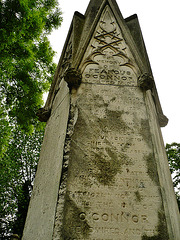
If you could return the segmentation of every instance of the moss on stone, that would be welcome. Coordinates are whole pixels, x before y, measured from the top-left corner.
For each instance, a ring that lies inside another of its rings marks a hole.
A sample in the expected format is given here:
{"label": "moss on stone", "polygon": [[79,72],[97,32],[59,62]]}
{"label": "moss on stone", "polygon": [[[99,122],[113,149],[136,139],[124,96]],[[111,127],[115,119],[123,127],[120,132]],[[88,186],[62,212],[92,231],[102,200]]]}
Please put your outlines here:
{"label": "moss on stone", "polygon": [[113,119],[113,124],[110,125],[115,129],[113,130],[117,130],[119,131],[120,129],[125,131],[126,129],[126,132],[129,128],[125,121],[123,120],[122,116],[124,113],[124,111],[115,111],[107,110],[107,119],[111,120],[110,121],[111,123]]}
{"label": "moss on stone", "polygon": [[116,174],[122,172],[122,165],[129,161],[127,155],[121,153],[117,154],[116,153],[112,148],[112,151],[110,146],[105,148],[107,154],[106,156],[103,152],[97,153],[95,153],[95,155],[94,162],[97,167],[97,169],[95,175],[96,178],[101,184],[106,185],[112,185],[114,182]]}
{"label": "moss on stone", "polygon": [[[104,118],[100,118],[99,117],[98,122],[101,127],[108,126],[111,131],[119,131],[126,132],[127,130],[131,130],[129,126],[127,124],[123,119],[123,114],[126,112],[122,111],[113,111],[106,108],[106,117]],[[105,107],[105,104],[102,106]]]}
{"label": "moss on stone", "polygon": [[155,235],[150,237],[146,235],[146,234],[142,236],[142,240],[169,240],[169,235],[167,229],[167,227],[164,211],[162,210],[158,212],[158,218],[159,220],[157,228],[158,233]]}
{"label": "moss on stone", "polygon": [[[90,227],[85,218],[82,219],[80,216],[84,213],[84,210],[79,208],[74,201],[70,198],[68,194],[67,193],[65,199],[64,216],[62,230],[62,236],[64,240],[71,239],[76,239],[85,238],[85,239],[89,237],[91,231]],[[78,232],[77,230],[78,228]]]}
{"label": "moss on stone", "polygon": [[140,202],[142,199],[142,197],[140,193],[138,192],[140,191],[136,191],[135,193],[136,201]]}
{"label": "moss on stone", "polygon": [[157,168],[154,155],[151,152],[150,154],[145,156],[144,158],[146,162],[147,168],[147,172],[150,177],[152,181],[156,183],[156,185],[159,185],[159,180],[157,170]]}
{"label": "moss on stone", "polygon": [[143,138],[149,147],[152,148],[152,142],[150,130],[149,123],[147,119],[142,119],[141,122],[141,127],[139,132],[140,134]]}

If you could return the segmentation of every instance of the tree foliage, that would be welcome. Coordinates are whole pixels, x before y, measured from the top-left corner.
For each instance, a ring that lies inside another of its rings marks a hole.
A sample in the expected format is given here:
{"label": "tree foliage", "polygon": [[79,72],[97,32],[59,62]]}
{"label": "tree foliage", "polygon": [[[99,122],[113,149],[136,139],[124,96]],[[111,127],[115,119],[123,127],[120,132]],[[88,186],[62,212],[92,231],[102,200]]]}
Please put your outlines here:
{"label": "tree foliage", "polygon": [[7,239],[7,236],[11,233],[15,233],[21,236],[23,229],[26,217],[29,202],[32,189],[38,161],[39,157],[40,149],[43,137],[44,127],[41,123],[32,134],[26,134],[18,128],[13,132],[6,152],[0,160],[0,212],[1,224],[0,228],[1,234],[1,239]]}
{"label": "tree foliage", "polygon": [[166,151],[169,163],[171,174],[172,174],[173,182],[174,187],[177,198],[179,208],[180,210],[180,144],[175,142],[171,144],[166,144]]}
{"label": "tree foliage", "polygon": [[61,12],[58,6],[58,0],[1,0],[0,3],[0,96],[0,217],[1,221],[0,230],[0,239],[7,239],[9,232],[21,234],[28,205],[37,163],[43,133],[42,128],[42,124],[37,124],[36,112],[43,105],[43,93],[48,90],[53,77],[56,66],[53,62],[54,51],[52,49],[48,37],[54,28],[58,28],[62,22]]}
{"label": "tree foliage", "polygon": [[[14,122],[27,131],[31,129],[36,120],[36,111],[42,104],[42,98],[43,94],[49,87],[55,68],[53,61],[54,52],[51,47],[47,35],[50,34],[53,28],[57,28],[61,22],[61,13],[59,9],[57,0],[2,0],[0,3],[0,78],[0,103],[1,101],[0,124],[4,127],[1,134],[9,136],[9,121]],[[4,150],[3,146],[7,139],[3,139],[3,143],[0,150]]]}

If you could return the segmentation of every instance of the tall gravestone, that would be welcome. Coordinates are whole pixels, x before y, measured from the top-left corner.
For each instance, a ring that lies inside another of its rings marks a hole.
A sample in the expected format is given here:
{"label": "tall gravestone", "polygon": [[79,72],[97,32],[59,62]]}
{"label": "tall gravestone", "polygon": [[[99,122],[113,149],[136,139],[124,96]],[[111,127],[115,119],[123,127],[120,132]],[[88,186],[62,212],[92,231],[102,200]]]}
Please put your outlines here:
{"label": "tall gravestone", "polygon": [[39,111],[39,119],[47,123],[41,154],[23,236],[23,240],[69,240],[82,240],[180,240],[179,213],[177,206],[160,129],[167,124],[167,118],[163,115],[144,44],[138,20],[136,14],[124,20],[115,1],[116,0],[91,0],[85,15],[75,12],[65,45],[45,107]]}

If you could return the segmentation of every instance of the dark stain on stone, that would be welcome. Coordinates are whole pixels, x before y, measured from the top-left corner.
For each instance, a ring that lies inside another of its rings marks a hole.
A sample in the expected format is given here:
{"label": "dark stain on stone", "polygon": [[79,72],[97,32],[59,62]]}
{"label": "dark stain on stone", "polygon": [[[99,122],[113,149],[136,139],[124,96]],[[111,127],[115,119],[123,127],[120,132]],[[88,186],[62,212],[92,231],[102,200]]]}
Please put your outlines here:
{"label": "dark stain on stone", "polygon": [[116,100],[116,97],[113,97],[110,101],[112,102]]}
{"label": "dark stain on stone", "polygon": [[122,148],[123,151],[128,151],[126,150],[132,146],[132,139],[129,139],[128,142],[126,142]]}
{"label": "dark stain on stone", "polygon": [[123,119],[122,115],[126,112],[122,111],[113,111],[106,109],[106,117],[102,118],[103,119],[99,118],[98,123],[103,126],[109,126],[109,129],[113,131],[120,131],[121,129],[121,132],[128,132],[126,131],[131,130],[130,128]]}
{"label": "dark stain on stone", "polygon": [[128,159],[127,155],[123,154],[124,153],[116,154],[110,147],[106,147],[105,149],[107,154],[105,155],[106,154],[102,152],[98,153],[94,153],[95,157],[94,158],[94,162],[97,167],[95,174],[96,179],[102,184],[105,185],[112,185],[114,182],[116,174],[122,172],[122,165],[126,163],[128,160]]}
{"label": "dark stain on stone", "polygon": [[84,116],[82,110],[80,109],[78,109],[78,117],[75,125],[74,130],[72,137],[73,138],[78,138],[80,140],[84,138],[84,130],[86,129],[87,132],[88,130],[88,126],[89,122],[86,116]]}
{"label": "dark stain on stone", "polygon": [[93,96],[94,100],[93,98],[95,105],[96,103],[96,107],[103,107],[103,108],[108,106],[109,104],[106,102],[104,100],[102,96],[98,94],[93,94]]}
{"label": "dark stain on stone", "polygon": [[157,168],[154,155],[151,152],[150,154],[145,156],[144,159],[146,161],[147,167],[147,172],[150,177],[152,181],[156,183],[156,185],[159,185],[159,176],[158,178]]}
{"label": "dark stain on stone", "polygon": [[142,119],[141,122],[140,134],[143,138],[149,147],[152,148],[152,143],[150,129],[149,123],[147,119]]}
{"label": "dark stain on stone", "polygon": [[[96,108],[105,108],[106,113],[106,117],[102,119],[99,119],[99,122],[105,123],[103,124],[106,126],[110,125],[109,126],[109,127],[116,130],[123,129],[125,130],[129,128],[125,122],[122,118],[122,113],[123,115],[124,111],[116,111],[108,110],[107,108],[109,105],[109,103],[104,101],[103,97],[99,95],[94,95],[94,103],[96,104]],[[110,100],[113,101],[117,98],[114,97]],[[112,123],[113,121],[113,124],[108,124],[111,123]]]}
{"label": "dark stain on stone", "polygon": [[138,192],[140,191],[136,191],[135,193],[136,201],[140,202],[142,199],[142,197],[140,193]]}
{"label": "dark stain on stone", "polygon": [[169,240],[169,235],[167,229],[167,225],[164,212],[163,210],[162,210],[158,212],[158,220],[159,218],[157,229],[158,233],[155,235],[150,237],[146,235],[146,234],[142,236],[142,240]]}
{"label": "dark stain on stone", "polygon": [[129,128],[123,119],[122,116],[124,113],[124,111],[112,111],[108,110],[107,113],[107,118],[109,118],[111,122],[112,120],[114,124],[112,125],[118,129],[122,129],[127,130]]}
{"label": "dark stain on stone", "polygon": [[[62,230],[62,236],[64,240],[76,239],[77,240],[82,238],[87,239],[85,238],[89,238],[91,230],[89,225],[84,217],[85,214],[84,211],[77,207],[76,203],[70,198],[68,194],[66,194],[65,199],[64,216]],[[78,232],[77,230],[78,228]]]}

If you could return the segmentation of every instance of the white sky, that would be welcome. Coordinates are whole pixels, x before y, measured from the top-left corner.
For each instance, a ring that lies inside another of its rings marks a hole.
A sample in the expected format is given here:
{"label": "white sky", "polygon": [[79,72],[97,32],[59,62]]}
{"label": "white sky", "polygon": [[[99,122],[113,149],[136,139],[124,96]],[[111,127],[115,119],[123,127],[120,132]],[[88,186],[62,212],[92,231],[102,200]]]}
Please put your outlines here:
{"label": "white sky", "polygon": [[[179,123],[180,113],[179,107],[180,101],[180,74],[178,73],[180,69],[180,62],[178,58],[180,55],[180,30],[179,26],[180,20],[180,13],[179,15],[180,7],[179,0],[116,0],[119,6],[121,12],[124,18],[128,17],[136,13],[138,16],[151,65],[163,112],[169,119],[168,125],[164,128],[162,128],[163,137],[165,143],[180,142],[180,121]],[[51,44],[54,50],[57,52],[55,60],[57,64],[69,29],[74,12],[77,11],[84,14],[90,0],[58,0],[63,14],[63,22],[60,28],[54,32],[50,37]]]}

